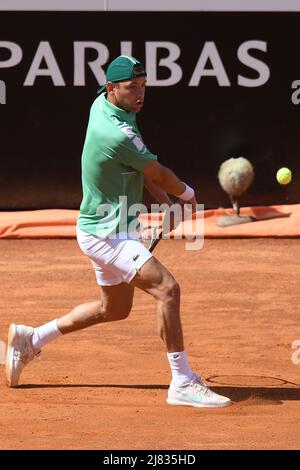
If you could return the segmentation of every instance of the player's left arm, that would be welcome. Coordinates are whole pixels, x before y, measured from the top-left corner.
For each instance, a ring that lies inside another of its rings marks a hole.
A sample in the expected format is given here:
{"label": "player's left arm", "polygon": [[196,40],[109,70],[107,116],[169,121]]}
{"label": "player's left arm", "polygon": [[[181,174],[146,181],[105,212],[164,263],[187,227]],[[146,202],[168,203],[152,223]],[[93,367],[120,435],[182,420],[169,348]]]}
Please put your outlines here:
{"label": "player's left arm", "polygon": [[155,199],[157,201],[161,204],[166,204],[170,206],[174,203],[172,201],[166,192],[154,182],[152,180],[149,176],[145,175],[144,176],[144,184],[145,186],[149,192]]}

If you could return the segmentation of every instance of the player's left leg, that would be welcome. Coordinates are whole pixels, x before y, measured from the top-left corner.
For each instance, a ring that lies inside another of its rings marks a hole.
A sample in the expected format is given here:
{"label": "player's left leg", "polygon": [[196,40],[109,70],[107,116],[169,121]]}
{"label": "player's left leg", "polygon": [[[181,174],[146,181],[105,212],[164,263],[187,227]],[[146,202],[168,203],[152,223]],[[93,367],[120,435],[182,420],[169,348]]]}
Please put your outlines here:
{"label": "player's left leg", "polygon": [[92,261],[95,271],[97,281],[101,289],[101,299],[79,305],[70,312],[58,319],[53,320],[36,328],[22,325],[10,325],[7,350],[6,370],[7,384],[11,387],[17,386],[20,375],[25,365],[29,363],[39,352],[42,347],[59,336],[100,323],[121,320],[128,316],[132,306],[134,287],[130,282],[138,269],[152,256],[144,246],[135,240],[128,239],[103,239],[85,233],[81,238],[81,246]]}
{"label": "player's left leg", "polygon": [[83,304],[76,307],[70,312],[56,320],[54,320],[39,327],[35,328],[28,326],[11,324],[9,329],[6,362],[6,373],[7,385],[10,387],[17,387],[21,373],[24,367],[38,355],[42,347],[56,338],[64,334],[83,329],[96,324],[101,323],[121,320],[127,318],[131,310],[134,291],[134,287],[130,284],[122,283],[121,284],[112,286],[101,286],[101,299],[96,301]]}
{"label": "player's left leg", "polygon": [[134,286],[126,283],[122,283],[112,286],[100,286],[101,292],[101,299],[96,301],[82,304],[75,307],[72,311],[61,317],[57,321],[57,326],[62,334],[70,333],[75,331],[80,330],[99,323],[109,322],[122,320],[127,318],[131,310],[134,292]]}

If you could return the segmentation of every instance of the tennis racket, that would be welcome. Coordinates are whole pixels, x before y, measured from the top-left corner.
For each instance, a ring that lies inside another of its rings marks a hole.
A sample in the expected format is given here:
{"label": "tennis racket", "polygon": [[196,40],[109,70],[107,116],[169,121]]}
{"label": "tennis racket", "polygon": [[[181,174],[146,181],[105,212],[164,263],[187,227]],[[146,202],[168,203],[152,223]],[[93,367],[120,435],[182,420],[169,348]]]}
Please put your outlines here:
{"label": "tennis racket", "polygon": [[162,227],[160,226],[149,226],[145,228],[144,228],[141,234],[139,235],[138,239],[150,252],[154,252],[153,251],[159,242],[162,238]]}
{"label": "tennis racket", "polygon": [[[166,234],[169,234],[174,228],[174,222],[175,224],[175,228],[177,227],[178,223],[182,221],[182,218],[179,218],[179,220],[174,219],[174,217],[171,213],[171,219],[160,214],[159,220],[158,222],[156,218],[156,225],[148,225],[147,227],[143,227],[139,234],[137,238],[150,252],[154,252],[153,251],[161,239],[166,235],[165,239],[170,237]],[[197,216],[195,212],[189,217],[194,220],[195,220]],[[150,219],[151,222],[151,216]],[[154,221],[155,224],[155,218]]]}

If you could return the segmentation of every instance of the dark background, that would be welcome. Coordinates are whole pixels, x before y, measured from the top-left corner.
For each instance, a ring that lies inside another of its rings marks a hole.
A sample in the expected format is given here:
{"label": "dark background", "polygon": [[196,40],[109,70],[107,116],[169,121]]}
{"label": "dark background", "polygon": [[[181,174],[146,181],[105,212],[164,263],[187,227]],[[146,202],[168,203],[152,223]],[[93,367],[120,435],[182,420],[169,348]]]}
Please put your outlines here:
{"label": "dark background", "polygon": [[[299,154],[300,108],[291,102],[291,83],[300,77],[299,33],[300,13],[270,13],[132,12],[0,12],[0,41],[14,41],[23,48],[23,61],[13,68],[0,69],[0,79],[5,81],[7,86],[7,104],[0,106],[1,169],[0,176],[0,210],[52,208],[78,208],[81,200],[80,160],[90,106],[95,97],[98,85],[91,71],[87,68],[86,87],[73,87],[73,41],[96,41],[104,43],[110,51],[109,61],[120,54],[120,41],[133,41],[133,55],[145,61],[145,41],[168,41],[176,43],[182,50],[178,61],[183,71],[182,80],[176,85],[168,87],[148,87],[145,106],[137,120],[146,144],[151,151],[158,154],[160,162],[170,167],[185,181],[196,188],[198,198],[207,208],[230,205],[228,198],[219,185],[216,175],[221,162],[230,157],[245,156],[254,164],[256,176],[254,183],[242,200],[243,205],[298,203],[300,198],[300,163]],[[272,72],[269,81],[261,87],[247,88],[236,85],[238,74],[254,79],[258,74],[239,62],[236,52],[240,44],[249,40],[267,41],[267,53],[250,50],[250,54],[266,63]],[[65,81],[66,87],[55,87],[50,77],[37,77],[33,87],[23,87],[24,82],[40,41],[49,41]],[[198,87],[188,86],[205,41],[214,41],[230,81],[231,87],[220,87],[215,77],[203,77]],[[293,182],[284,188],[276,182],[275,173],[281,166],[289,166],[293,172]],[[5,58],[3,48],[0,52],[0,60]]]}

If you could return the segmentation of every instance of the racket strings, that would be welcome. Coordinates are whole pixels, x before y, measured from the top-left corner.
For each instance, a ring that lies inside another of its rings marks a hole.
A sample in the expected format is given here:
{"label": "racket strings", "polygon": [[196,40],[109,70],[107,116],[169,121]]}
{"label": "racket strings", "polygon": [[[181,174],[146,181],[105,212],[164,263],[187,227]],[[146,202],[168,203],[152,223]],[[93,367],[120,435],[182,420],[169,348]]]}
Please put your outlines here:
{"label": "racket strings", "polygon": [[142,232],[137,236],[138,241],[142,243],[148,250],[151,250],[158,241],[159,239],[159,228],[155,226],[153,227],[148,227],[144,228]]}

